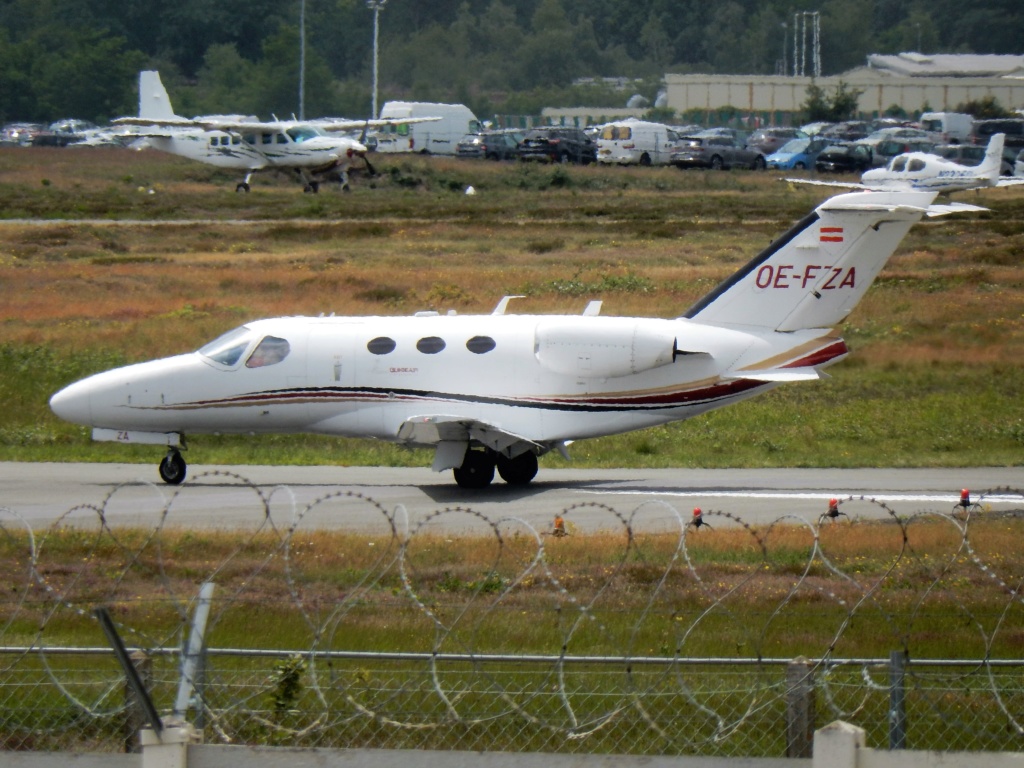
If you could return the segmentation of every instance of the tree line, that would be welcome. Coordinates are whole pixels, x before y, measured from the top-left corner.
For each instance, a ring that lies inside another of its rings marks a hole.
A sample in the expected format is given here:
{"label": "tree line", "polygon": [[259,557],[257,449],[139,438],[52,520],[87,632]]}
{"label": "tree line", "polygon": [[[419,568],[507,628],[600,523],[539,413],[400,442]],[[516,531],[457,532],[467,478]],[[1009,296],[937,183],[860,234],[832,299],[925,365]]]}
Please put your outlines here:
{"label": "tree line", "polygon": [[[619,107],[635,92],[653,101],[664,73],[772,74],[792,71],[795,51],[810,51],[810,37],[799,37],[795,14],[818,12],[822,75],[836,74],[864,64],[868,54],[906,51],[1022,54],[1024,4],[1017,0],[826,0],[812,3],[808,0],[547,0],[388,0],[379,12],[379,99],[465,102],[478,114],[537,114],[543,106]],[[177,0],[0,0],[0,120],[50,120],[72,116],[101,122],[137,111],[137,74],[140,69],[159,69],[179,114],[236,113],[284,117],[299,113],[300,50],[305,52],[304,116],[366,117],[370,111],[374,13],[364,0]],[[599,79],[616,77],[633,80],[625,92]],[[597,85],[573,84],[582,78],[598,78]]]}

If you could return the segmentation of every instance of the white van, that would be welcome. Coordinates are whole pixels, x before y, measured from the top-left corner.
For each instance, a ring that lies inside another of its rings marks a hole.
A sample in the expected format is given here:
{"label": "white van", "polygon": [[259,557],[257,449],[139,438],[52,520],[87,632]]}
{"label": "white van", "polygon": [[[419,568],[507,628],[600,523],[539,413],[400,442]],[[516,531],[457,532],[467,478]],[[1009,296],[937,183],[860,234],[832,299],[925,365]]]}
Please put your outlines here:
{"label": "white van", "polygon": [[466,134],[479,133],[483,126],[468,107],[460,104],[391,101],[384,104],[380,113],[380,119],[437,117],[441,119],[434,121],[395,125],[380,129],[376,134],[377,152],[417,152],[426,154],[455,155],[457,142]]}
{"label": "white van", "polygon": [[920,122],[921,128],[931,134],[935,143],[944,144],[969,143],[974,121],[973,115],[950,112],[926,112],[921,115]]}
{"label": "white van", "polygon": [[626,120],[609,123],[603,126],[598,136],[598,162],[608,164],[617,164],[662,165],[669,164],[671,151],[681,142],[682,137],[674,130],[663,124],[639,120],[631,118]]}

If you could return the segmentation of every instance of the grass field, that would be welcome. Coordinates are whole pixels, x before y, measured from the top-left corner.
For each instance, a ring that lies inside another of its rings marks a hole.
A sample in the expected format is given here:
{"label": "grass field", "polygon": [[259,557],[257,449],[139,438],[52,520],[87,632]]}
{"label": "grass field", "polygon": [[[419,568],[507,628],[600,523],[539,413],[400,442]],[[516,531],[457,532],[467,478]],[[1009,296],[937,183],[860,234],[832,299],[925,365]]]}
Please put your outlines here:
{"label": "grass field", "polygon": [[[356,178],[351,195],[328,189],[310,196],[289,180],[258,176],[249,195],[235,194],[233,175],[152,151],[0,148],[0,217],[13,220],[0,225],[0,399],[0,460],[154,460],[153,450],[90,443],[86,429],[59,422],[46,407],[49,395],[70,381],[114,365],[187,351],[250,319],[285,314],[406,314],[424,308],[488,313],[505,294],[521,294],[518,311],[579,313],[591,298],[604,300],[603,314],[676,317],[827,195],[822,189],[787,185],[771,173],[683,172],[670,168],[571,168],[383,156],[376,159],[379,178]],[[1019,466],[1024,456],[1024,282],[1019,262],[1024,251],[1024,190],[1002,189],[961,196],[992,211],[918,223],[843,330],[853,354],[825,382],[781,387],[767,396],[681,424],[579,443],[572,448],[576,466]],[[257,438],[201,438],[191,441],[190,461],[204,463],[307,463],[423,465],[430,455],[362,441],[289,436]],[[543,464],[558,467],[564,460],[549,455]]]}

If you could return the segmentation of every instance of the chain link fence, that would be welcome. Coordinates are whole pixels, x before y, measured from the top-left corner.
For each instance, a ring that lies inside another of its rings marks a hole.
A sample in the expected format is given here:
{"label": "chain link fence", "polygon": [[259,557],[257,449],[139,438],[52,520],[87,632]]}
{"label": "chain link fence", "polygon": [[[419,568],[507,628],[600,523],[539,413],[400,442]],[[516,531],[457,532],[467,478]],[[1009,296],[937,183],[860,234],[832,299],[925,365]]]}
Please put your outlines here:
{"label": "chain link fence", "polygon": [[[450,540],[424,537],[425,522],[403,521],[367,497],[338,493],[317,501],[285,526],[266,525],[228,547],[162,526],[128,532],[106,526],[103,504],[70,511],[54,528],[37,537],[12,512],[0,515],[6,595],[0,608],[0,750],[130,750],[141,722],[122,670],[102,640],[90,610],[109,605],[160,713],[172,712],[180,695],[183,650],[199,584],[216,581],[211,628],[185,716],[213,743],[322,747],[757,757],[792,755],[801,718],[817,728],[839,718],[866,729],[869,746],[951,750],[1024,751],[1023,565],[1004,555],[1024,531],[1020,510],[994,512],[984,499],[904,517],[870,498],[837,500],[818,521],[781,520],[758,528],[727,512],[705,511],[699,519],[674,513],[678,532],[645,537],[641,510],[626,515],[604,507],[621,526],[620,548],[604,551],[588,536],[561,550],[540,534],[460,508],[427,516],[456,515],[486,532],[471,546],[494,551],[469,574]],[[317,541],[307,523],[328,504],[369,505],[381,514],[382,535],[358,540],[371,559],[356,562],[348,549],[344,566],[327,558],[336,540]],[[875,546],[892,552],[867,573],[865,555],[843,548],[857,526],[877,525]],[[439,547],[451,559],[440,572],[425,567],[427,551]],[[857,505],[883,510],[884,522],[858,523]],[[297,644],[260,648],[273,628],[275,640],[307,638]],[[987,496],[1017,503],[1021,493],[999,488]],[[872,648],[870,658],[843,658],[845,648]],[[701,553],[727,530],[734,532],[724,548]],[[739,556],[736,535],[749,539],[751,556]],[[935,651],[949,646],[962,658],[942,659]],[[84,638],[89,647],[74,647],[69,638]]]}

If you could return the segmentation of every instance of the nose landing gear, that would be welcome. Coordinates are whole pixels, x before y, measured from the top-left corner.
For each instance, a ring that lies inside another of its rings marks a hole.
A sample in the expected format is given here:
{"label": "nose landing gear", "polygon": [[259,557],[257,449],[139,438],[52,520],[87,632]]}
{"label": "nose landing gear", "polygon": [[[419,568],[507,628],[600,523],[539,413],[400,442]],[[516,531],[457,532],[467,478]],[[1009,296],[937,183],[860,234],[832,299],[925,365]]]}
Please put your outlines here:
{"label": "nose landing gear", "polygon": [[180,453],[176,448],[170,448],[167,454],[162,460],[159,465],[159,473],[162,480],[166,483],[172,485],[180,485],[186,477],[187,465]]}

